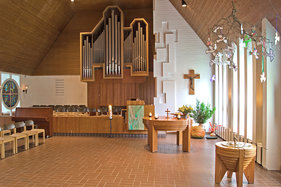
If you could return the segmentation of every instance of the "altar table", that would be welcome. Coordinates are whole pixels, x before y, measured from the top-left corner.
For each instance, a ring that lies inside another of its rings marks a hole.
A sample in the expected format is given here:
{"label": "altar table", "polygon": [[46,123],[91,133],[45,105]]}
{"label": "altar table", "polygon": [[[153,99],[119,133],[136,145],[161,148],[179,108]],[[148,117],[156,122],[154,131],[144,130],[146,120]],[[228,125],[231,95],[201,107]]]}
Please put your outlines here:
{"label": "altar table", "polygon": [[177,131],[177,145],[181,145],[182,143],[182,150],[185,152],[190,152],[190,132],[191,120],[190,118],[186,119],[169,118],[165,117],[158,117],[160,118],[156,119],[153,117],[144,117],[143,120],[144,125],[145,125],[148,130],[148,144],[150,147],[150,151],[153,152],[157,151],[158,141],[158,131]]}

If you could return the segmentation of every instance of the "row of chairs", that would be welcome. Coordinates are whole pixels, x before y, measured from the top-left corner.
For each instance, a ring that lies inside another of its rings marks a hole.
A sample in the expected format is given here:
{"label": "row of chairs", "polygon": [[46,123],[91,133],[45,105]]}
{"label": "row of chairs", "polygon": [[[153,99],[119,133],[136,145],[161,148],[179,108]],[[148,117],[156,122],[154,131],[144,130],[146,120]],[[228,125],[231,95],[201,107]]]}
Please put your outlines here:
{"label": "row of chairs", "polygon": [[33,105],[33,107],[51,107],[54,111],[59,112],[80,112],[84,113],[89,112],[89,109],[84,105]]}
{"label": "row of chairs", "polygon": [[[32,143],[34,143],[36,147],[37,146],[39,145],[39,140],[38,136],[42,133],[43,139],[43,143],[45,143],[45,130],[43,129],[38,129],[34,128],[34,123],[32,120],[30,120],[23,122],[18,122],[14,124],[12,124],[4,125],[4,129],[0,128],[1,135],[0,135],[1,155],[1,159],[5,158],[5,144],[10,142],[11,143],[12,143],[13,154],[18,153],[18,140],[22,139],[24,140],[25,150],[29,149],[29,138],[32,137]],[[27,127],[28,128],[30,129],[28,131]]]}
{"label": "row of chairs", "polygon": [[[98,112],[100,116],[101,115],[106,115],[108,112],[108,106],[100,106],[98,109],[94,108],[89,108],[84,105],[33,105],[33,107],[51,107],[54,111],[59,112],[80,112],[84,113],[88,112],[93,113]],[[112,106],[113,114],[118,115],[120,115],[122,110],[126,109],[126,106]]]}

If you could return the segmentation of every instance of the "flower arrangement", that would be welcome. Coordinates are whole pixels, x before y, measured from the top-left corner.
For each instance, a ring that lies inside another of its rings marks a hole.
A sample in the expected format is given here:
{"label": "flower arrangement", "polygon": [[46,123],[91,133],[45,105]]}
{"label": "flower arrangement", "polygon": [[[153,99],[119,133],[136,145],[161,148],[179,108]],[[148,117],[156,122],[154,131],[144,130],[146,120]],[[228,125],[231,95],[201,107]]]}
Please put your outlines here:
{"label": "flower arrangement", "polygon": [[218,128],[218,125],[214,124],[213,125],[210,121],[209,123],[210,125],[209,129],[211,137],[212,136],[216,135],[214,134],[215,130],[219,129]]}
{"label": "flower arrangement", "polygon": [[206,123],[208,119],[212,117],[215,112],[216,108],[211,108],[209,104],[206,104],[197,100],[196,102],[196,106],[194,110],[192,111],[191,116],[197,123],[202,124]]}
{"label": "flower arrangement", "polygon": [[184,114],[185,115],[186,115],[192,112],[193,110],[194,109],[190,106],[184,105],[178,109],[178,111]]}

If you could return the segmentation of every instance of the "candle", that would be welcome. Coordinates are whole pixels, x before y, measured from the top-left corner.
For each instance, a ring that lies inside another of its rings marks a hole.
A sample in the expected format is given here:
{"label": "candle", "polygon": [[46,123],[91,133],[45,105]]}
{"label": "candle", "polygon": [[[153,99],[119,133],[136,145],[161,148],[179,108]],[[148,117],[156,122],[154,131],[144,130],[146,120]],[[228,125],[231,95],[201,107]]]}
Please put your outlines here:
{"label": "candle", "polygon": [[155,114],[155,119],[158,119],[158,114]]}
{"label": "candle", "polygon": [[181,119],[181,115],[179,113],[177,116],[178,119]]}
{"label": "candle", "polygon": [[150,117],[152,117],[152,113],[150,111],[149,116]]}
{"label": "candle", "polygon": [[109,115],[109,119],[112,119],[112,105],[109,105],[108,107]]}

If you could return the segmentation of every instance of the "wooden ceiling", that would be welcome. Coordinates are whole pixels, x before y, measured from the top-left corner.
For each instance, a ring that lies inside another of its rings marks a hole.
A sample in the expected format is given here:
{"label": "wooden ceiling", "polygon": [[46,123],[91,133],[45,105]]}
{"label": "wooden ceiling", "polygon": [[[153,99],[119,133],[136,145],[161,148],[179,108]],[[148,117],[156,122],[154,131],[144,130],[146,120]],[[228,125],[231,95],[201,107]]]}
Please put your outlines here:
{"label": "wooden ceiling", "polygon": [[48,52],[54,42],[65,26],[71,18],[73,14],[73,12],[69,4],[64,1],[52,0],[1,0],[0,3],[0,65],[0,71],[10,72],[24,74],[31,74],[34,69],[38,65]]}
{"label": "wooden ceiling", "polygon": [[[208,34],[208,30],[222,18],[226,17],[231,15],[232,9],[232,0],[185,0],[188,5],[185,9],[181,6],[182,0],[170,0],[170,1],[189,24],[198,35],[205,44],[207,42]],[[253,25],[260,26],[261,21],[265,16],[275,28],[276,22],[276,15],[277,17],[277,27],[280,34],[281,28],[281,0],[234,0],[235,7],[237,11],[236,17],[243,22],[246,22]]]}
{"label": "wooden ceiling", "polygon": [[125,10],[126,9],[137,9],[152,8],[153,6],[153,0],[75,0],[72,4],[74,8],[74,10],[78,11],[89,10],[95,10],[100,11],[104,10],[106,6],[111,5],[118,5],[121,9]]}

